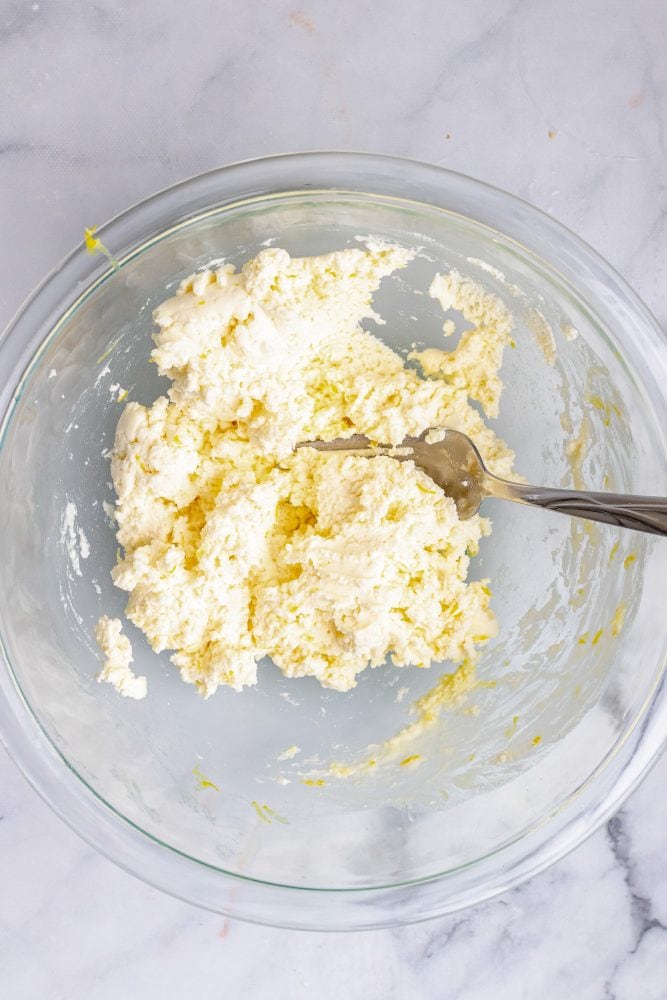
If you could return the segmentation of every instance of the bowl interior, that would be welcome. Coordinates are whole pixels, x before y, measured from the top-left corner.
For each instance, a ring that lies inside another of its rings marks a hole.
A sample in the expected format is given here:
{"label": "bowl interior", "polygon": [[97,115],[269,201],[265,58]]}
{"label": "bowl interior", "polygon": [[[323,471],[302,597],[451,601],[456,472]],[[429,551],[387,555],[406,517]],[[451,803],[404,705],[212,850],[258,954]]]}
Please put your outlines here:
{"label": "bowl interior", "polygon": [[[506,351],[499,432],[517,452],[516,470],[535,483],[658,493],[661,485],[652,452],[661,447],[656,413],[622,346],[633,331],[602,321],[595,307],[597,289],[585,303],[555,270],[503,235],[465,217],[416,203],[340,191],[258,197],[184,222],[145,244],[85,292],[56,325],[29,367],[5,429],[0,456],[0,501],[4,572],[0,585],[3,644],[17,684],[49,741],[100,801],[157,842],[218,869],[283,885],[338,888],[400,884],[469,865],[543,824],[611,759],[638,720],[657,682],[661,637],[651,625],[660,619],[664,598],[655,538],[488,500],[493,532],[473,564],[473,575],[489,577],[501,634],[483,650],[479,685],[459,708],[445,711],[409,748],[425,758],[418,767],[402,766],[398,757],[368,774],[311,782],[334,761],[355,764],[414,719],[410,706],[453,666],[367,670],[350,693],[326,692],[312,679],[286,680],[270,662],[262,664],[258,686],[240,694],[224,689],[205,702],[128,622],[138,672],[149,677],[149,697],[135,704],[94,680],[100,664],[92,630],[101,613],[122,616],[125,596],[110,583],[117,542],[103,503],[113,503],[107,454],[121,410],[120,395],[148,404],[169,387],[149,363],[153,309],[184,277],[215,259],[241,265],[271,240],[297,256],[341,248],[366,235],[421,249],[409,269],[385,281],[375,300],[388,325],[371,329],[405,356],[414,343],[443,347],[441,311],[426,293],[434,272],[455,267],[501,297],[515,316],[515,349]],[[279,758],[293,744],[301,749],[293,758]]]}

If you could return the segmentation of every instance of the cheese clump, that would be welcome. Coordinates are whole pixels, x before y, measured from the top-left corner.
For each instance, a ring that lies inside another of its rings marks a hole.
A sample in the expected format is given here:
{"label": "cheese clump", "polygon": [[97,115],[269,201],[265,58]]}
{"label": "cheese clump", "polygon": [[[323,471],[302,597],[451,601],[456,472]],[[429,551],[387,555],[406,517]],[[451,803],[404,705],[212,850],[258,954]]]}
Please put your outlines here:
{"label": "cheese clump", "polygon": [[158,652],[168,649],[183,678],[208,697],[222,683],[238,690],[257,681],[257,661],[267,656],[287,677],[315,676],[323,686],[348,691],[360,670],[386,662],[427,667],[434,661],[474,658],[477,645],[496,633],[486,581],[466,582],[469,562],[490,524],[478,515],[460,522],[453,502],[410,462],[293,448],[298,442],[363,434],[380,443],[396,444],[431,427],[450,427],[471,435],[493,472],[510,473],[513,455],[488,427],[470,399],[478,400],[487,414],[496,415],[500,384],[498,370],[513,323],[500,301],[454,272],[436,276],[430,292],[446,309],[458,309],[471,326],[456,349],[415,355],[431,378],[422,377],[360,323],[365,320],[380,322],[371,301],[383,278],[408,264],[413,254],[403,248],[371,243],[316,257],[293,259],[282,249],[265,249],[238,272],[230,265],[186,278],[175,295],[156,308],[153,361],[173,385],[149,407],[131,401],[119,419],[112,456],[119,541],[125,555],[112,572],[115,584],[129,593],[126,613]]}
{"label": "cheese clump", "polygon": [[104,656],[104,665],[97,678],[100,682],[105,681],[111,684],[121,695],[135,699],[145,698],[147,691],[147,681],[145,677],[135,675],[130,666],[133,660],[132,650],[130,641],[122,632],[122,624],[119,619],[102,616],[95,629],[95,637]]}

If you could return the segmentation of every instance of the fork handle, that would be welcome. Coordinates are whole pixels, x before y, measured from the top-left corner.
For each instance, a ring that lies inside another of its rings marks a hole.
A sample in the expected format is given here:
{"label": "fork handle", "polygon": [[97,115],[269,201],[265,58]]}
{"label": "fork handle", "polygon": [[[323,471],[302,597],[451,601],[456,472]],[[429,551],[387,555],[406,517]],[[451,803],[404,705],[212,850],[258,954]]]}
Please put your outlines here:
{"label": "fork handle", "polygon": [[667,536],[667,497],[643,496],[537,487],[509,482],[487,474],[485,481],[487,495],[548,509],[596,521],[663,536]]}

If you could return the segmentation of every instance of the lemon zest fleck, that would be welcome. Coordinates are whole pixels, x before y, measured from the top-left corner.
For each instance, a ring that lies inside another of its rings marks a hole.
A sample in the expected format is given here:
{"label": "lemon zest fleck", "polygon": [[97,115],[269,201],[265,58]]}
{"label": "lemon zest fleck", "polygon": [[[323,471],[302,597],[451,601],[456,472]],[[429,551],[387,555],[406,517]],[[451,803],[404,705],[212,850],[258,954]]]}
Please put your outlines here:
{"label": "lemon zest fleck", "polygon": [[619,604],[615,611],[610,624],[610,628],[612,636],[616,637],[621,631],[623,627],[625,618],[625,604]]}
{"label": "lemon zest fleck", "polygon": [[266,816],[270,817],[269,822],[273,819],[281,823],[289,825],[289,821],[283,816],[279,814],[267,805],[265,804],[260,807],[263,811]]}
{"label": "lemon zest fleck", "polygon": [[120,341],[122,337],[117,337],[109,346],[102,355],[98,358],[96,363],[99,364],[106,360],[111,354],[114,349]]}
{"label": "lemon zest fleck", "polygon": [[205,776],[201,771],[197,765],[192,769],[192,773],[197,780],[197,790],[203,790],[210,789],[220,793],[220,787]]}
{"label": "lemon zest fleck", "polygon": [[250,803],[256,812],[260,820],[268,824],[271,822],[270,818],[265,814],[262,806],[255,800]]}
{"label": "lemon zest fleck", "polygon": [[98,228],[97,226],[93,226],[84,228],[84,243],[86,250],[90,255],[94,255],[99,252],[106,257],[113,268],[118,269],[120,265],[102,241],[95,234]]}
{"label": "lemon zest fleck", "polygon": [[505,731],[505,738],[509,739],[513,736],[516,731],[517,727],[520,717],[516,714],[512,719],[511,725],[508,726]]}

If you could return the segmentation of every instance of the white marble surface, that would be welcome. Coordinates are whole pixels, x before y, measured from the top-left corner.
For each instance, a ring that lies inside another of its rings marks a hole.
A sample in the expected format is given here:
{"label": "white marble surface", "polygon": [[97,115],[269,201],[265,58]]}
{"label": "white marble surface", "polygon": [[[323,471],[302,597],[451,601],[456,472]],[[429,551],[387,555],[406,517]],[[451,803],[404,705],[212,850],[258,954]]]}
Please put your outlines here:
{"label": "white marble surface", "polygon": [[[0,322],[4,322],[37,280],[79,239],[83,225],[102,220],[161,186],[228,160],[305,148],[361,148],[409,155],[459,169],[525,197],[573,228],[621,270],[667,327],[667,209],[665,192],[667,109],[667,6],[663,0],[534,0],[416,0],[397,2],[262,0],[175,3],[0,0]],[[667,759],[663,759],[620,814],[561,864],[506,896],[459,916],[399,930],[349,935],[306,934],[241,925],[189,907],[148,888],[99,857],[53,816],[0,751],[0,996],[18,1000],[196,998],[389,998],[652,1000],[667,997],[667,799]]]}

